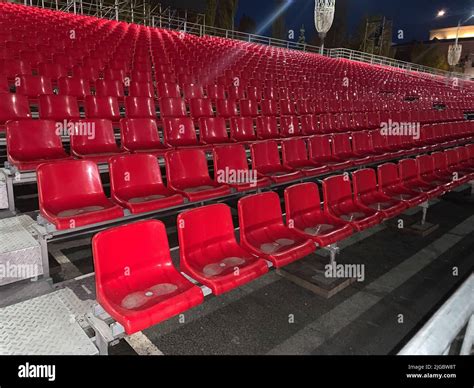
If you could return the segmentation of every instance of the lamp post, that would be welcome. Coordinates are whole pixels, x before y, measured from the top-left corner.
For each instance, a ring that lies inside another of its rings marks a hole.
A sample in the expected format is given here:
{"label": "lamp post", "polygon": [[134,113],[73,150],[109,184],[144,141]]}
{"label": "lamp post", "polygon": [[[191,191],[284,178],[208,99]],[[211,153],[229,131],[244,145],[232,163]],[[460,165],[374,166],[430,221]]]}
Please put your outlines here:
{"label": "lamp post", "polygon": [[321,42],[320,54],[323,55],[324,51],[324,40],[334,21],[335,5],[336,0],[315,0],[315,6],[314,17],[315,25],[316,29],[320,36]]}

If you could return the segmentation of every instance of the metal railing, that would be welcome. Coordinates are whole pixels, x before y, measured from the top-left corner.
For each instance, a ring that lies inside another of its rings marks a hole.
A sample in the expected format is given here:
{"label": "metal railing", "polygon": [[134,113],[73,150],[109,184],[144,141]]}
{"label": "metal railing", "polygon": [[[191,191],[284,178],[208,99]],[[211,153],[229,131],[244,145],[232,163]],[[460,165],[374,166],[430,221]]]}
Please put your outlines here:
{"label": "metal railing", "polygon": [[[311,45],[232,30],[228,30],[206,25],[205,15],[197,14],[197,22],[191,22],[187,17],[183,18],[177,17],[177,12],[169,7],[163,8],[160,3],[152,6],[144,2],[140,3],[136,1],[128,2],[115,0],[114,5],[104,4],[102,0],[91,0],[87,1],[77,0],[24,0],[25,5],[34,6],[85,15],[136,23],[156,27],[182,31],[201,36],[206,35],[232,39],[265,45],[320,54],[336,59],[344,59],[392,68],[414,76],[431,79],[440,83],[449,83],[454,86],[465,87],[474,87],[474,83],[468,75],[445,71],[425,66],[345,48],[324,49],[321,53],[320,47]],[[455,79],[455,83],[451,83],[450,79]]]}

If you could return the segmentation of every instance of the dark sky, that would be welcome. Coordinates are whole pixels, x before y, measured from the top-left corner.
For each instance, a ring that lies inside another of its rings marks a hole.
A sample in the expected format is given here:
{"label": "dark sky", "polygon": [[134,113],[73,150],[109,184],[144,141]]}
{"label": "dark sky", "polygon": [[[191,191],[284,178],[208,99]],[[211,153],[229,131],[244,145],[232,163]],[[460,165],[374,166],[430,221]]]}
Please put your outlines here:
{"label": "dark sky", "polygon": [[[420,40],[429,40],[429,29],[458,25],[457,24],[460,19],[465,19],[474,12],[474,0],[348,0],[348,20],[349,30],[354,31],[365,14],[372,15],[384,15],[394,21],[394,32],[403,29],[405,37],[405,42],[415,39]],[[286,14],[287,29],[294,29],[297,37],[302,23],[306,26],[306,39],[309,40],[315,34],[314,19],[314,0],[286,0],[291,2]],[[239,0],[239,8],[236,19],[237,24],[241,16],[244,13],[254,18],[258,26],[264,24],[274,8],[274,0]],[[436,19],[435,17],[439,9],[446,9],[447,15],[441,19]],[[271,30],[267,28],[262,31],[262,35],[269,35]],[[474,24],[474,19],[466,24]]]}

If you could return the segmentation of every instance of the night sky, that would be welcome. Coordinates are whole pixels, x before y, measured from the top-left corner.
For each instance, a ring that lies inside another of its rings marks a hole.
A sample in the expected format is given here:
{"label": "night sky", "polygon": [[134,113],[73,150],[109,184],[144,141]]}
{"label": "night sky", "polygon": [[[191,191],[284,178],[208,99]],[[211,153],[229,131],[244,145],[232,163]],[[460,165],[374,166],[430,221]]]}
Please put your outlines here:
{"label": "night sky", "polygon": [[[348,0],[348,21],[349,31],[355,31],[365,14],[372,15],[378,15],[382,14],[394,21],[394,33],[400,29],[404,30],[405,40],[396,43],[408,42],[415,39],[420,40],[429,40],[429,29],[453,26],[457,25],[460,19],[465,19],[474,12],[474,0]],[[302,23],[305,25],[307,42],[315,35],[314,18],[314,0],[286,0],[292,2],[286,13],[286,23],[288,29],[294,29],[297,37]],[[237,24],[243,13],[253,17],[257,24],[257,29],[267,20],[274,6],[274,0],[239,0],[239,8],[236,18]],[[439,9],[446,9],[447,13],[442,19],[436,19],[436,15]],[[270,27],[262,30],[261,35],[269,35],[271,31]],[[468,24],[474,24],[474,19],[471,20]]]}

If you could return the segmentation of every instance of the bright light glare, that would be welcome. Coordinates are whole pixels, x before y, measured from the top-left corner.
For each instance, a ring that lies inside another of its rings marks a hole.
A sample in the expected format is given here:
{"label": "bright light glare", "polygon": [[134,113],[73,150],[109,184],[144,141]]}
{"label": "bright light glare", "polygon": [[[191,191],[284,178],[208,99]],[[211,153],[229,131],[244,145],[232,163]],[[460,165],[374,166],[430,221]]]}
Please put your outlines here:
{"label": "bright light glare", "polygon": [[437,16],[437,17],[441,17],[445,16],[446,12],[447,11],[443,9],[443,10],[438,11]]}

